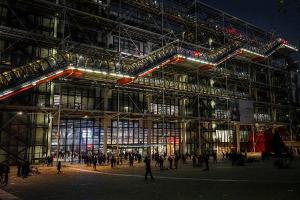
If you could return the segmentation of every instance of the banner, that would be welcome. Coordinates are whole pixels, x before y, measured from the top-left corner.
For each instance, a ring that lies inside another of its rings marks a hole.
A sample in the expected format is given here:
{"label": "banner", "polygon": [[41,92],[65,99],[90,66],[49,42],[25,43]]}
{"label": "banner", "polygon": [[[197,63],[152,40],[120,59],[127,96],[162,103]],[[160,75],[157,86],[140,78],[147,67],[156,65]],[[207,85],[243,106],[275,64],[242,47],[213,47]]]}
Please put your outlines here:
{"label": "banner", "polygon": [[298,73],[294,71],[290,71],[291,77],[291,85],[293,98],[293,102],[298,103],[300,103],[300,78],[299,73]]}
{"label": "banner", "polygon": [[240,99],[230,98],[230,104],[231,118],[231,122],[238,122],[248,124],[252,124],[254,121],[254,116],[253,101],[245,100]]}

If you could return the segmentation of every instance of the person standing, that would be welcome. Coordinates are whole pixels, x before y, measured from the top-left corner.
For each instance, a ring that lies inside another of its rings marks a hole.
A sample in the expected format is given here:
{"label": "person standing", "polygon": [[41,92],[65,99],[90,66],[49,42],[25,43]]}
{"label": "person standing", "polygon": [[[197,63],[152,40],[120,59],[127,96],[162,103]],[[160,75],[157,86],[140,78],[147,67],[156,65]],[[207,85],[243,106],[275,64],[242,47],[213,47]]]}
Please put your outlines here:
{"label": "person standing", "polygon": [[179,160],[178,155],[176,155],[174,159],[174,164],[176,170],[178,166],[178,162]]}
{"label": "person standing", "polygon": [[204,158],[204,161],[206,165],[206,169],[202,170],[205,171],[209,171],[208,161],[208,157],[206,155]]}
{"label": "person standing", "polygon": [[61,162],[59,161],[57,165],[58,174],[61,173],[62,173],[60,169],[61,169]]}
{"label": "person standing", "polygon": [[171,156],[168,158],[169,164],[169,168],[172,169],[172,164],[173,160]]}
{"label": "person standing", "polygon": [[193,162],[193,167],[197,166],[196,165],[196,157],[194,155],[192,160]]}
{"label": "person standing", "polygon": [[17,167],[18,171],[17,172],[17,176],[21,176],[21,171],[20,173],[21,167],[22,166],[20,161],[17,162]]}
{"label": "person standing", "polygon": [[115,161],[114,156],[114,155],[112,155],[111,160],[111,168],[115,167],[114,166],[114,161],[115,163],[114,159]]}
{"label": "person standing", "polygon": [[4,169],[4,165],[2,164],[0,164],[0,184],[3,177]]}
{"label": "person standing", "polygon": [[97,161],[97,157],[95,156],[93,160],[93,169],[96,170]]}
{"label": "person standing", "polygon": [[151,160],[146,157],[145,159],[146,165],[146,169],[145,180],[148,180],[147,177],[148,174],[149,172],[152,180],[154,179],[151,171],[150,161]]}
{"label": "person standing", "polygon": [[133,166],[133,156],[130,156],[130,160],[129,158],[130,162],[130,166]]}
{"label": "person standing", "polygon": [[10,173],[10,168],[8,164],[5,166],[4,174],[6,175],[4,175],[5,181],[6,186],[8,183],[8,173]]}
{"label": "person standing", "polygon": [[161,155],[159,159],[160,169],[162,171],[164,171],[164,165],[163,167],[164,160]]}
{"label": "person standing", "polygon": [[52,154],[51,159],[51,166],[53,166],[54,154]]}

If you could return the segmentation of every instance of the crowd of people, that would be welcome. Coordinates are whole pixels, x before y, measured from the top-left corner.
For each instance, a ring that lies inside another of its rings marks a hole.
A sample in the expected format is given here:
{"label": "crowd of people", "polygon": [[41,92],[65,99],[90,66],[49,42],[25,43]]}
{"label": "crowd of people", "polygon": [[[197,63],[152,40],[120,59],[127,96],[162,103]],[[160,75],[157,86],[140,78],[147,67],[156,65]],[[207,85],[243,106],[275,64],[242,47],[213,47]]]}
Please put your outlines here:
{"label": "crowd of people", "polygon": [[[189,154],[176,154],[173,156],[169,156],[164,152],[163,156],[157,153],[153,153],[152,155],[145,156],[144,160],[146,172],[145,176],[145,180],[148,180],[147,177],[150,173],[151,179],[154,179],[151,169],[151,160],[155,162],[154,167],[158,166],[161,172],[162,171],[174,169],[178,169],[179,163],[188,164],[187,160],[190,159],[193,167],[204,167],[205,163],[205,168],[201,171],[209,171],[209,161],[211,156],[213,158],[213,162],[217,162],[217,155],[216,151],[210,152],[207,150],[206,152],[195,154],[197,153]],[[111,166],[111,168],[116,168],[116,163],[122,165],[124,160],[128,161],[130,167],[134,165],[134,160],[141,164],[142,160],[142,155],[138,153],[130,152],[126,152],[117,157],[110,153],[106,155],[102,154],[98,155],[92,155],[88,154],[78,155],[79,159],[79,163],[89,166],[93,165],[93,169],[96,170],[97,165],[102,166]],[[231,161],[233,165],[243,165],[245,161],[246,163],[260,162],[253,157],[247,157],[247,151],[244,155],[238,152],[228,153],[230,152],[222,152],[222,161]],[[27,178],[30,172],[35,172],[33,165],[32,167],[28,161],[23,162],[19,161],[17,163],[17,176]],[[8,175],[10,172],[10,168],[8,164],[0,164],[0,183],[2,183],[2,179],[4,179],[4,183],[8,185]],[[274,166],[275,166],[281,169],[289,168],[291,162],[294,162],[294,156],[290,156],[291,161],[279,159],[274,162]],[[46,162],[47,166],[53,166],[54,155],[46,157]],[[269,160],[270,154],[263,151],[261,155],[263,161]],[[62,166],[60,160],[56,165],[58,172],[58,174],[62,173],[61,168]],[[38,170],[36,167],[36,173]],[[169,164],[164,164],[166,162]]]}

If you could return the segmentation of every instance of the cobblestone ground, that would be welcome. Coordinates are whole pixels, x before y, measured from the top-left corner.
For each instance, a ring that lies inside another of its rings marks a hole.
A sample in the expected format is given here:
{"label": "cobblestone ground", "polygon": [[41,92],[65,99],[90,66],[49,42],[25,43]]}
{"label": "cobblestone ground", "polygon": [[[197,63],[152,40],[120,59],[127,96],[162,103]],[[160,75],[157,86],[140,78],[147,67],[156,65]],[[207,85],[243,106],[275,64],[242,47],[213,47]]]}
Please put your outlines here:
{"label": "cobblestone ground", "polygon": [[[210,171],[201,171],[205,168],[193,168],[190,159],[187,164],[179,163],[178,169],[159,171],[159,167],[154,167],[155,162],[151,163],[152,172],[155,179],[144,180],[145,168],[144,164],[134,163],[134,167],[130,167],[128,163],[121,165],[117,165],[116,169],[111,169],[110,166],[97,166],[96,172],[89,166],[78,164],[63,163],[62,174],[57,174],[56,167],[40,166],[39,171],[42,173],[25,178],[17,177],[17,170],[15,166],[12,166],[8,185],[0,184],[0,189],[24,200],[41,199],[81,199],[85,200],[100,199],[108,200],[137,199],[166,199],[170,200],[179,199],[210,199],[215,200],[219,199],[234,200],[248,199],[263,200],[269,199],[276,200],[295,200],[300,199],[300,191],[299,187],[300,181],[300,157],[296,157],[290,169],[279,169],[273,166],[275,158],[265,162],[247,163],[243,166],[232,166],[230,161],[221,161],[214,163],[210,160]],[[5,199],[2,194],[1,199]]]}

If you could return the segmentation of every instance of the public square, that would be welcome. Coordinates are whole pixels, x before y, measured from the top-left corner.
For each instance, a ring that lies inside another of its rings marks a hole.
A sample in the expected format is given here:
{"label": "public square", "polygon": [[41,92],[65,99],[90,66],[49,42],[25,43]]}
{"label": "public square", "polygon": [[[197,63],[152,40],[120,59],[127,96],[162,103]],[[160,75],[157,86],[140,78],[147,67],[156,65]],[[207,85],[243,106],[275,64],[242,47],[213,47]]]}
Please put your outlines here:
{"label": "public square", "polygon": [[[144,180],[145,170],[145,164],[134,162],[134,166],[130,168],[129,163],[125,162],[113,169],[109,166],[98,166],[95,172],[92,166],[88,166],[81,164],[62,163],[62,174],[57,174],[56,165],[47,167],[46,165],[39,167],[40,174],[34,175],[27,178],[17,177],[17,170],[16,166],[11,166],[11,171],[8,185],[1,184],[0,195],[0,199],[22,199],[26,200],[35,199],[103,199],[107,200],[112,199],[124,200],[129,199],[210,199],[214,200],[218,199],[239,200],[244,199],[267,200],[265,199],[280,200],[290,200],[299,199],[300,193],[299,187],[300,163],[300,158],[297,156],[289,169],[279,169],[273,165],[276,158],[272,158],[268,161],[262,162],[260,158],[259,154],[252,155],[248,153],[248,157],[254,157],[261,162],[245,163],[245,166],[232,166],[231,161],[221,161],[221,155],[218,155],[218,162],[216,163],[210,158],[209,163],[210,171],[201,171],[206,167],[197,167],[193,168],[191,160],[186,164],[179,163],[178,169],[160,171],[158,166],[154,167],[155,161],[150,162],[153,175],[155,179]],[[167,160],[163,165],[167,166]]]}

